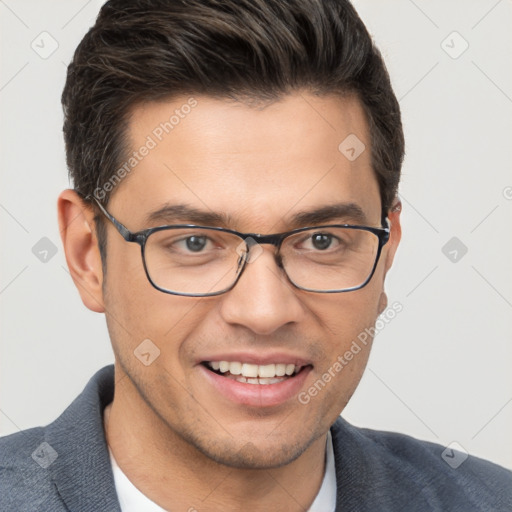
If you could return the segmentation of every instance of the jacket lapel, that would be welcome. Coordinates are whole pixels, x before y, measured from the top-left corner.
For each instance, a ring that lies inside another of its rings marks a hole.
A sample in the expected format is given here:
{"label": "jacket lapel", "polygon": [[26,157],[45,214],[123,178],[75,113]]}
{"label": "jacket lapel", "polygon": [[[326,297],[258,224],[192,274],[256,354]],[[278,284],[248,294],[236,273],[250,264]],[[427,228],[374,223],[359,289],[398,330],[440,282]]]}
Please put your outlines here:
{"label": "jacket lapel", "polygon": [[54,483],[62,499],[71,512],[95,512],[102,510],[121,512],[116,492],[103,426],[103,411],[106,405],[112,401],[114,390],[114,366],[110,365],[97,372],[89,382],[84,390],[54,423],[49,425],[46,430],[46,440],[59,456],[49,468]]}

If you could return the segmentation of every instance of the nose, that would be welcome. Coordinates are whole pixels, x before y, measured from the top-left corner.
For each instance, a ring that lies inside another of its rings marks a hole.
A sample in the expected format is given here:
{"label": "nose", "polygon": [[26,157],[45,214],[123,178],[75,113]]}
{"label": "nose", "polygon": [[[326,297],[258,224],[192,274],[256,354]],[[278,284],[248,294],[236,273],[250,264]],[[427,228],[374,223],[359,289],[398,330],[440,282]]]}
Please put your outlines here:
{"label": "nose", "polygon": [[257,258],[250,259],[235,287],[224,295],[221,307],[221,316],[226,323],[244,326],[252,330],[255,334],[268,335],[285,325],[298,322],[304,317],[304,308],[293,285],[288,281],[284,272],[278,265],[275,260],[273,247],[266,247]]}

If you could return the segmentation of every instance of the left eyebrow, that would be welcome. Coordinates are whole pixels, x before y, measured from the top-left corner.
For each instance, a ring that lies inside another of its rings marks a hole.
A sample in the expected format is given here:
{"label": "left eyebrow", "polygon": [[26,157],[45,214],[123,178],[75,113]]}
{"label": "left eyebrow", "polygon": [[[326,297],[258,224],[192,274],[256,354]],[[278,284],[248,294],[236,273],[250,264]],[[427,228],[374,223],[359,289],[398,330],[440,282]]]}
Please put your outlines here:
{"label": "left eyebrow", "polygon": [[361,225],[367,225],[368,221],[367,217],[362,208],[355,203],[340,203],[332,205],[328,205],[314,210],[298,212],[290,219],[289,223],[293,229],[305,226],[311,226],[328,223],[335,221],[339,221],[342,223],[353,223]]}

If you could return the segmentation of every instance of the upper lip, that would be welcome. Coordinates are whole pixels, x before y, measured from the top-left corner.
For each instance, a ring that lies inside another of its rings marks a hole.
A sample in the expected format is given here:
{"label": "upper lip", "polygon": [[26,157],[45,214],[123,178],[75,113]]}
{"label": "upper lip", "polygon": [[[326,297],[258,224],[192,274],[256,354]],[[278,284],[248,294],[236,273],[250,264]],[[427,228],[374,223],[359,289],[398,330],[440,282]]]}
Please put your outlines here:
{"label": "upper lip", "polygon": [[260,353],[244,352],[239,352],[237,353],[219,353],[205,356],[198,360],[198,364],[206,362],[216,361],[240,362],[258,365],[279,364],[293,364],[297,366],[303,366],[312,365],[311,361],[301,356],[284,352],[269,352],[264,354]]}

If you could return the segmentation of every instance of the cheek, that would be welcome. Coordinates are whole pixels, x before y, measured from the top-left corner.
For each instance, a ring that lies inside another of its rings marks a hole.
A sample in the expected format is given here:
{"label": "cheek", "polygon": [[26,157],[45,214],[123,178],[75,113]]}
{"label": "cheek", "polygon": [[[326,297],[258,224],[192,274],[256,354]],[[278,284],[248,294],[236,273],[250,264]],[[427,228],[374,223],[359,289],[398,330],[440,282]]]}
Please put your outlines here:
{"label": "cheek", "polygon": [[123,252],[116,247],[108,252],[107,261],[107,273],[104,291],[107,321],[115,353],[133,355],[134,350],[145,340],[149,339],[157,346],[160,351],[168,351],[167,337],[186,315],[187,311],[187,305],[177,297],[160,292],[151,285],[145,273],[140,252],[136,247],[129,247]]}
{"label": "cheek", "polygon": [[373,279],[362,289],[337,295],[318,296],[311,308],[315,313],[318,320],[322,325],[331,347],[337,350],[342,350],[361,333],[374,324],[378,315],[378,307],[381,291],[381,287],[378,281]]}
{"label": "cheek", "polygon": [[360,381],[368,361],[373,339],[371,334],[377,315],[378,298],[380,294],[378,287],[372,288],[369,283],[365,288],[353,292],[349,292],[335,299],[327,298],[322,298],[315,303],[317,319],[323,327],[324,338],[323,342],[324,356],[321,363],[316,366],[315,373],[303,398],[311,401],[319,410],[319,414],[326,418],[334,419],[344,408],[352,396]]}
{"label": "cheek", "polygon": [[126,369],[130,368],[138,372],[142,365],[136,356],[142,350],[148,347],[158,355],[158,359],[149,368],[151,375],[161,366],[177,377],[183,376],[183,370],[190,362],[192,351],[191,344],[213,304],[213,301],[188,297],[182,297],[164,293],[154,288],[146,277],[139,252],[130,261],[126,257],[116,265],[112,264],[107,270],[105,301],[107,324],[115,355]]}

